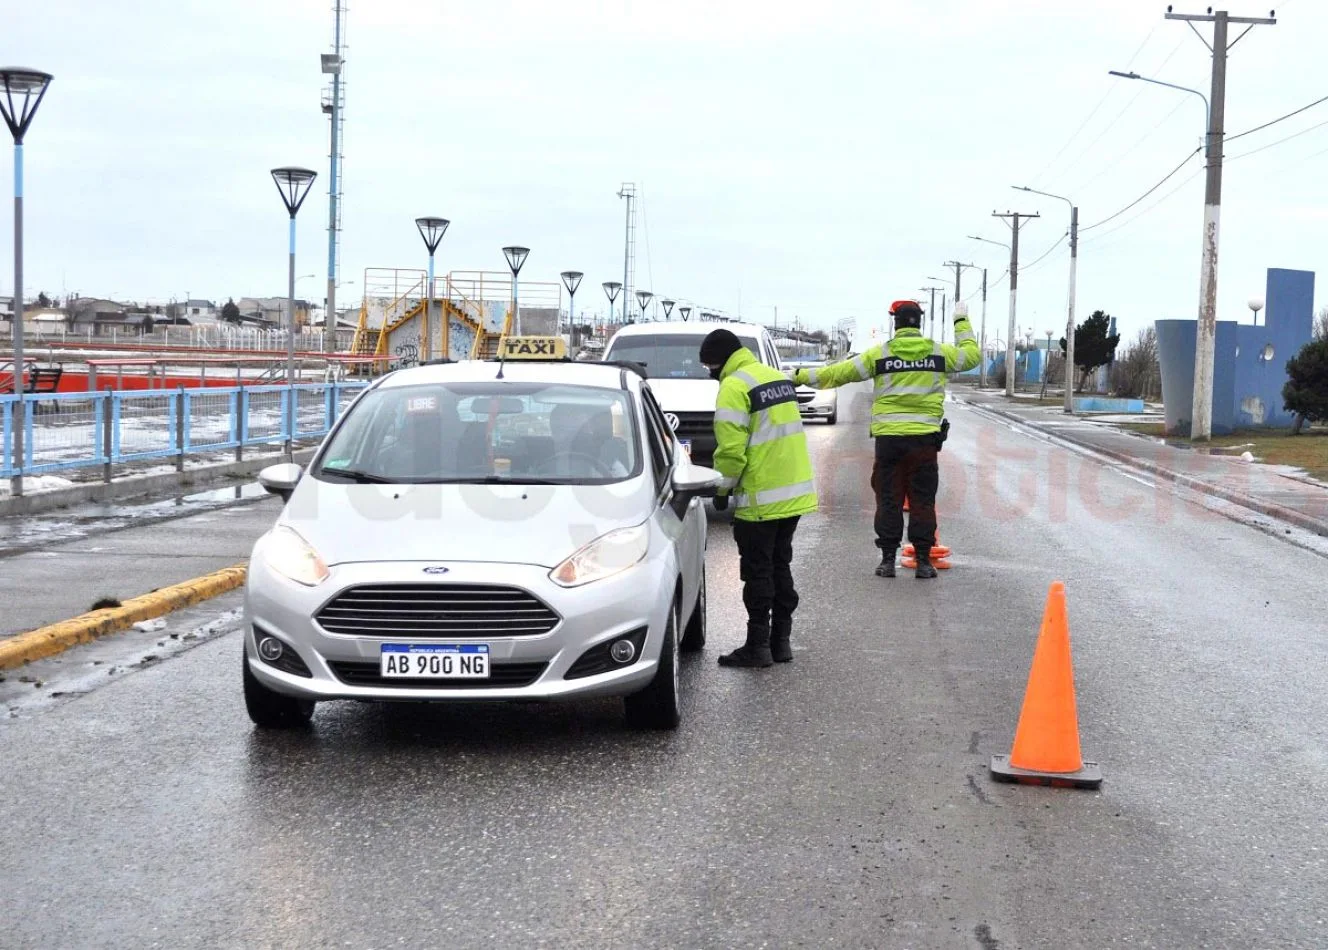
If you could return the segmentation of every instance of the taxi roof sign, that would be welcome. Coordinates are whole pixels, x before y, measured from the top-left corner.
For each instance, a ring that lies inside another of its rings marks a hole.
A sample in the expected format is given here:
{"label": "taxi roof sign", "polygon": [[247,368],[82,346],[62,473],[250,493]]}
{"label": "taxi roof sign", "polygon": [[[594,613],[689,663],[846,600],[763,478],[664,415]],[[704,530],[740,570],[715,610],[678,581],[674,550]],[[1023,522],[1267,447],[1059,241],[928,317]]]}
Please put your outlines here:
{"label": "taxi roof sign", "polygon": [[498,357],[503,360],[558,361],[567,360],[567,350],[565,341],[560,336],[505,336],[500,339],[498,350]]}

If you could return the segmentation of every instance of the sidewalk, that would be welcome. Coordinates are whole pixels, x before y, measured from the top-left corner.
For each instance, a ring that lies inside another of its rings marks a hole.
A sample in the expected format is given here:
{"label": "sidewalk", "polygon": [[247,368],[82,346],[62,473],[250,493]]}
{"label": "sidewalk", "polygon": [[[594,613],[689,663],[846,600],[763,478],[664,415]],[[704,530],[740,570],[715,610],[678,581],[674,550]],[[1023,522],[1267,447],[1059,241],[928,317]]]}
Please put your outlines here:
{"label": "sidewalk", "polygon": [[1001,392],[959,388],[951,392],[956,399],[1160,477],[1328,538],[1328,486],[1309,478],[1297,469],[1284,466],[1247,462],[1236,456],[1213,454],[1186,445],[1166,443],[1159,439],[1131,432],[1083,415],[1067,416],[1060,408],[1009,400]]}

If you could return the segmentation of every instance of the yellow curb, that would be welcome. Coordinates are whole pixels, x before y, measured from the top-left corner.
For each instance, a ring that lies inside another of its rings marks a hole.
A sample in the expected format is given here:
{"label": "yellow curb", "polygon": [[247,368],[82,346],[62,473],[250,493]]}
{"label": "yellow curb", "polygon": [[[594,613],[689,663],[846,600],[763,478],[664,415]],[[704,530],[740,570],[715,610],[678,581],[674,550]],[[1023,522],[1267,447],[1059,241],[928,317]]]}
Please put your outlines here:
{"label": "yellow curb", "polygon": [[133,625],[203,601],[241,587],[246,579],[247,565],[239,564],[126,601],[119,607],[92,611],[81,616],[17,635],[0,643],[0,670],[10,669],[28,662],[56,655],[77,644],[129,629]]}

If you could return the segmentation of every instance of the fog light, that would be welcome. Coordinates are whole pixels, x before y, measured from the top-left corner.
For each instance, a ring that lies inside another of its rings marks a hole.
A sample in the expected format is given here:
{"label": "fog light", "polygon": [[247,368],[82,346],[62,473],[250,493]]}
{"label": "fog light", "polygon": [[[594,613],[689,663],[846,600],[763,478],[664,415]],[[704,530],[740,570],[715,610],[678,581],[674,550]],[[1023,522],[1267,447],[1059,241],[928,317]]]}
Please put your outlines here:
{"label": "fog light", "polygon": [[636,652],[636,648],[632,641],[627,639],[623,639],[613,643],[610,649],[610,655],[613,660],[620,664],[626,664],[631,662],[635,656]]}
{"label": "fog light", "polygon": [[284,651],[284,647],[282,642],[272,637],[265,637],[258,642],[258,650],[261,657],[269,663],[273,663],[280,659]]}

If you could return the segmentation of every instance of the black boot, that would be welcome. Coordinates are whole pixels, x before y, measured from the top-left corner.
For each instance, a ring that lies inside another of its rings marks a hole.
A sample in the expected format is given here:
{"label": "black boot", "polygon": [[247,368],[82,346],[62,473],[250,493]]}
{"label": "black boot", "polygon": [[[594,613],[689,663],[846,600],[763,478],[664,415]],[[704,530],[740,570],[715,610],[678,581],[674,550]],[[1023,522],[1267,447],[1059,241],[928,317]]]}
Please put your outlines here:
{"label": "black boot", "polygon": [[781,663],[787,663],[792,661],[793,657],[791,646],[791,620],[788,624],[780,623],[773,624],[770,645],[771,656],[774,662]]}
{"label": "black boot", "polygon": [[743,646],[732,652],[718,658],[718,664],[725,667],[744,668],[763,668],[773,666],[773,661],[771,646],[771,632],[769,627],[758,628],[749,623],[747,633],[747,641]]}
{"label": "black boot", "polygon": [[892,578],[896,577],[896,551],[893,549],[887,552],[883,552],[881,562],[875,570],[876,576],[886,578]]}
{"label": "black boot", "polygon": [[924,551],[917,548],[916,557],[915,579],[932,579],[937,577],[937,570],[930,562],[930,550]]}

